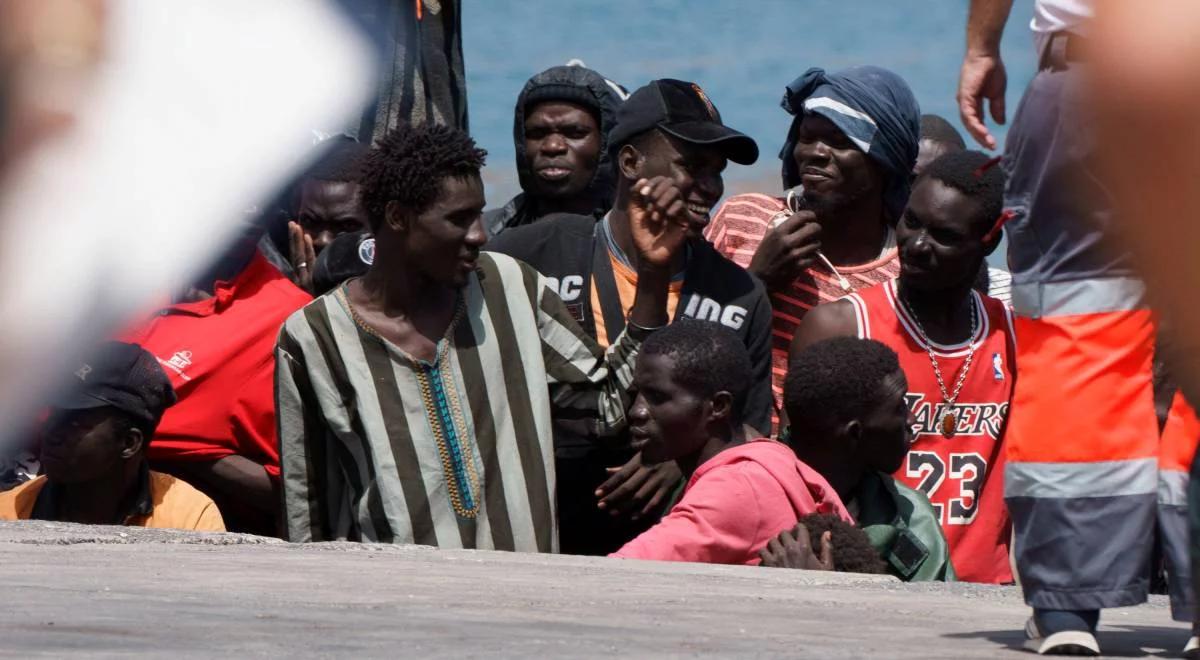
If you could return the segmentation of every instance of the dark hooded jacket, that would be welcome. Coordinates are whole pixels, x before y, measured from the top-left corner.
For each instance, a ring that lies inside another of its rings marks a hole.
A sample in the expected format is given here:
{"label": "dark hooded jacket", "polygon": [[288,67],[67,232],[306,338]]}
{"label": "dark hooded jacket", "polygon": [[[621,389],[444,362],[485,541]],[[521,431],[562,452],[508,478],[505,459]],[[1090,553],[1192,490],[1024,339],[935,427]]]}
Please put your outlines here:
{"label": "dark hooded jacket", "polygon": [[[523,88],[516,103],[513,132],[518,176],[523,191],[527,189],[530,175],[528,155],[525,150],[524,126],[526,110],[531,104],[553,100],[560,100],[578,103],[593,110],[599,120],[601,147],[597,170],[588,188],[595,199],[595,217],[600,218],[612,205],[616,175],[613,161],[609,153],[608,136],[615,123],[615,113],[627,93],[623,88],[590,69],[580,66],[569,65],[552,67],[532,77]],[[530,224],[547,214],[539,208],[538,199],[524,192],[519,194],[502,207],[484,213],[484,226],[490,238],[508,228]]]}

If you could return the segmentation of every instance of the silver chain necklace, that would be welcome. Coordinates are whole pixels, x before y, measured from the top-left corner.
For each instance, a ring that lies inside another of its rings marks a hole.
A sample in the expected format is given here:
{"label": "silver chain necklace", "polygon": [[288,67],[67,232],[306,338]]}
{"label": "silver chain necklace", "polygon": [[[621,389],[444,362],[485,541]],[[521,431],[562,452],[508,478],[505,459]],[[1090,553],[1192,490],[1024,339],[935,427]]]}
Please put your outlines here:
{"label": "silver chain necklace", "polygon": [[959,372],[953,393],[948,393],[932,344],[917,315],[904,297],[897,291],[898,296],[911,317],[921,338],[925,345],[944,403],[942,416],[939,422],[939,430],[945,438],[952,438],[957,432],[958,419],[956,403],[972,363],[975,352],[974,341],[981,313],[974,295],[971,295],[971,328],[968,340],[968,354]]}

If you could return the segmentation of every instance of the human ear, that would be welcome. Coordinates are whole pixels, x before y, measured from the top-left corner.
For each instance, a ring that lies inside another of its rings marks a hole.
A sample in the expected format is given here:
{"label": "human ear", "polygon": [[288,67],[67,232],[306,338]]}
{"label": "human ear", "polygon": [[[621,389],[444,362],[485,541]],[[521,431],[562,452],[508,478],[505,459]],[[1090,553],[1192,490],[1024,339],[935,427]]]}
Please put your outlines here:
{"label": "human ear", "polygon": [[126,431],[122,440],[122,446],[121,457],[125,459],[131,458],[137,455],[142,449],[145,442],[145,438],[141,429],[131,427]]}
{"label": "human ear", "polygon": [[410,222],[409,215],[402,210],[397,202],[391,201],[385,206],[384,219],[383,224],[392,230],[402,232],[407,230]]}
{"label": "human ear", "polygon": [[709,402],[710,410],[709,417],[710,421],[726,421],[732,418],[733,397],[729,392],[721,391],[713,395]]}
{"label": "human ear", "polygon": [[618,167],[623,178],[630,180],[635,181],[641,178],[641,172],[644,161],[644,157],[634,145],[626,144],[620,148],[617,159]]}
{"label": "human ear", "polygon": [[861,424],[858,420],[852,420],[842,425],[840,431],[840,435],[845,439],[841,444],[847,449],[850,454],[856,453],[862,438],[863,432],[863,428]]}

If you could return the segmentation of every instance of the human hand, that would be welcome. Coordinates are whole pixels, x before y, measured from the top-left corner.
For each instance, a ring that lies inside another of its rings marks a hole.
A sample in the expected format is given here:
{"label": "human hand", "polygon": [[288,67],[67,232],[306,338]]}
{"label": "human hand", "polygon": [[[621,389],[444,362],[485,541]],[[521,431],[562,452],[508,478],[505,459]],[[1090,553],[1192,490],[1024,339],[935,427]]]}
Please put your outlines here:
{"label": "human hand", "polygon": [[833,546],[831,538],[831,532],[827,531],[822,534],[820,541],[820,552],[819,556],[812,551],[810,540],[810,535],[805,525],[798,523],[795,528],[781,532],[778,537],[770,541],[759,553],[762,566],[771,567],[829,571],[834,570],[833,555]]}
{"label": "human hand", "polygon": [[312,275],[312,270],[315,264],[316,256],[311,236],[305,233],[300,225],[294,221],[289,221],[288,226],[290,252],[289,259],[293,269],[293,282],[298,286],[311,294],[313,288]]}
{"label": "human hand", "polygon": [[962,124],[977,142],[988,149],[996,149],[997,142],[984,123],[983,104],[987,99],[992,119],[998,124],[1005,124],[1005,96],[1007,81],[1005,66],[998,53],[976,54],[968,53],[962,65],[957,96]]}
{"label": "human hand", "polygon": [[643,466],[640,453],[622,467],[606,468],[611,475],[596,491],[595,495],[599,500],[597,507],[608,512],[613,516],[629,514],[633,520],[654,514],[669,497],[682,478],[682,474],[675,462],[667,462],[652,466]]}
{"label": "human hand", "polygon": [[679,189],[671,178],[661,176],[648,179],[640,179],[634,184],[631,202],[627,211],[633,240],[641,263],[658,268],[668,268],[686,240],[687,225],[686,206]]}
{"label": "human hand", "polygon": [[814,263],[820,250],[821,225],[817,221],[815,213],[810,210],[800,210],[766,232],[749,265],[749,270],[757,276],[772,289],[778,289],[786,286]]}

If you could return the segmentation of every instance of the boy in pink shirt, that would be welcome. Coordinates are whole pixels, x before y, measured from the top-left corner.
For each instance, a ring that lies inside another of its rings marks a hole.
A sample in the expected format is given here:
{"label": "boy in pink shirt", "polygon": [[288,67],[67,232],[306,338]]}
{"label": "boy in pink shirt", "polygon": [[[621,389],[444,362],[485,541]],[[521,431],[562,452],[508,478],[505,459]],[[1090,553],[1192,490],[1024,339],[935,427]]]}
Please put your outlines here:
{"label": "boy in pink shirt", "polygon": [[815,512],[830,513],[852,521],[836,493],[820,475],[799,461],[787,446],[765,438],[747,439],[739,412],[752,380],[750,361],[742,342],[731,332],[715,324],[684,319],[654,333],[643,344],[634,375],[637,397],[629,412],[631,438],[647,464],[676,460],[687,482],[680,500],[658,524],[637,537],[610,556],[625,558],[758,565],[760,551],[782,531],[794,528],[799,517]]}

